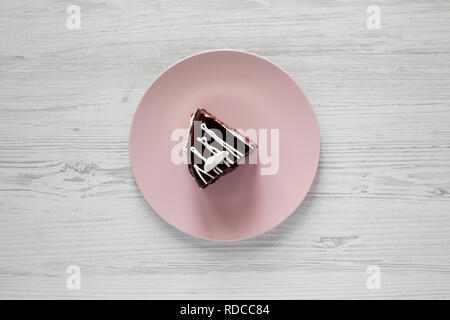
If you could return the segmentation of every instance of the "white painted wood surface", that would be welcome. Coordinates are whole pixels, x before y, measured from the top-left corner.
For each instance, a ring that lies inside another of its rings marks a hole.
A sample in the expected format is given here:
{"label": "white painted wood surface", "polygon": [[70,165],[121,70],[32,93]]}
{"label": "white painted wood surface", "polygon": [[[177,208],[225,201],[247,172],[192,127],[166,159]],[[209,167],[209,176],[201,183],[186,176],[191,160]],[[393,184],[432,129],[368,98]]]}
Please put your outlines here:
{"label": "white painted wood surface", "polygon": [[[0,11],[0,298],[417,298],[450,298],[450,3],[446,1],[355,1],[272,0],[112,1],[1,0]],[[306,200],[285,223],[258,238],[234,243],[201,241],[179,232],[161,220],[146,203],[134,183],[128,156],[128,134],[133,114],[147,87],[164,69],[185,56],[215,48],[237,48],[264,56],[288,71],[303,88],[316,111],[321,128],[322,150],[319,173]],[[81,269],[81,291],[71,291],[66,288],[66,267],[77,264]],[[72,3],[81,7],[81,30],[66,29],[66,7]],[[381,7],[381,30],[366,29],[367,7],[374,4]],[[370,290],[366,287],[368,265],[381,267],[381,289]]]}

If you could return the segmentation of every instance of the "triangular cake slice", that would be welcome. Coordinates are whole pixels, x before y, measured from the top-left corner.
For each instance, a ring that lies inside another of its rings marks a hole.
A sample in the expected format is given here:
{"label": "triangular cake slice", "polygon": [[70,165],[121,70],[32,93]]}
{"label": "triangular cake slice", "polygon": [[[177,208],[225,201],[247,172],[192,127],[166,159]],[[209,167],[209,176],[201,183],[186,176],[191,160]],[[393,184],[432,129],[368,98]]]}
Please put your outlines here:
{"label": "triangular cake slice", "polygon": [[218,180],[222,176],[236,169],[238,165],[238,161],[245,157],[258,146],[248,138],[244,136],[234,129],[228,126],[204,109],[197,109],[192,115],[188,132],[188,139],[186,147],[188,162],[188,168],[190,173],[200,188],[204,188]]}

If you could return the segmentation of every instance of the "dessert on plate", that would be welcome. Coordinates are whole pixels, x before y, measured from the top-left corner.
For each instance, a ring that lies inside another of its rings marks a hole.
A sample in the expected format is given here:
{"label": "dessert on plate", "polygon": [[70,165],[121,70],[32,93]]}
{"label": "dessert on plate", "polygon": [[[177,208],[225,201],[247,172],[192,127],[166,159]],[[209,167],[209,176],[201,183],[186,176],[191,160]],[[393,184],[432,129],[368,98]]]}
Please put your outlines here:
{"label": "dessert on plate", "polygon": [[228,126],[204,109],[199,108],[191,115],[190,125],[188,132],[188,138],[186,148],[189,172],[201,189],[205,188],[216,181],[222,176],[236,169],[240,160],[248,156],[250,152],[256,149],[257,145],[247,137],[241,134],[234,129]]}

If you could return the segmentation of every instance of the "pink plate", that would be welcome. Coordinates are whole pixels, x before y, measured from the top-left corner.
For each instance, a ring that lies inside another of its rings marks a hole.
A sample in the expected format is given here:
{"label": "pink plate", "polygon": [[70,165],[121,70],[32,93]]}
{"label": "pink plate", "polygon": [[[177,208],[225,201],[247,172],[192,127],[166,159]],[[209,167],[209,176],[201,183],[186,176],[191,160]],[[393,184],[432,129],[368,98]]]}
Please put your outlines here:
{"label": "pink plate", "polygon": [[[142,99],[135,114],[130,134],[129,147],[132,168],[138,186],[148,203],[162,218],[175,227],[196,237],[213,240],[238,240],[256,236],[276,226],[294,212],[306,195],[313,181],[318,165],[320,149],[319,127],[313,109],[300,88],[288,74],[267,60],[252,54],[231,50],[219,50],[201,53],[187,58],[172,66],[156,79]],[[258,164],[244,164],[204,190],[199,189],[189,173],[186,164],[178,164],[175,155],[179,155],[183,139],[178,134],[181,128],[188,128],[190,115],[198,107],[203,107],[233,128],[255,131],[258,145]],[[269,148],[267,154],[272,157],[271,164],[263,161],[265,157],[260,155],[266,142]],[[270,134],[278,130],[278,140]],[[278,157],[274,146],[277,142],[279,146]],[[267,138],[262,135],[265,129]]]}

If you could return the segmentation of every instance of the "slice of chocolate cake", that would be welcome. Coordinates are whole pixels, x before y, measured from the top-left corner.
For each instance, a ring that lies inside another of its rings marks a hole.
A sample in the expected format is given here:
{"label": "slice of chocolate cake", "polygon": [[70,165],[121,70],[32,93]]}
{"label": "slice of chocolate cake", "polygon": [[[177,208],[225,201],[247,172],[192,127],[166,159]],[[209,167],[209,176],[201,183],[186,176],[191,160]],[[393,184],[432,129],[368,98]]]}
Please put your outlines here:
{"label": "slice of chocolate cake", "polygon": [[200,188],[204,188],[213,183],[222,176],[232,171],[237,168],[239,160],[247,156],[252,150],[256,149],[256,144],[246,137],[216,118],[204,109],[197,109],[192,115],[188,132],[188,139],[186,149],[188,160],[188,168],[190,173]]}

